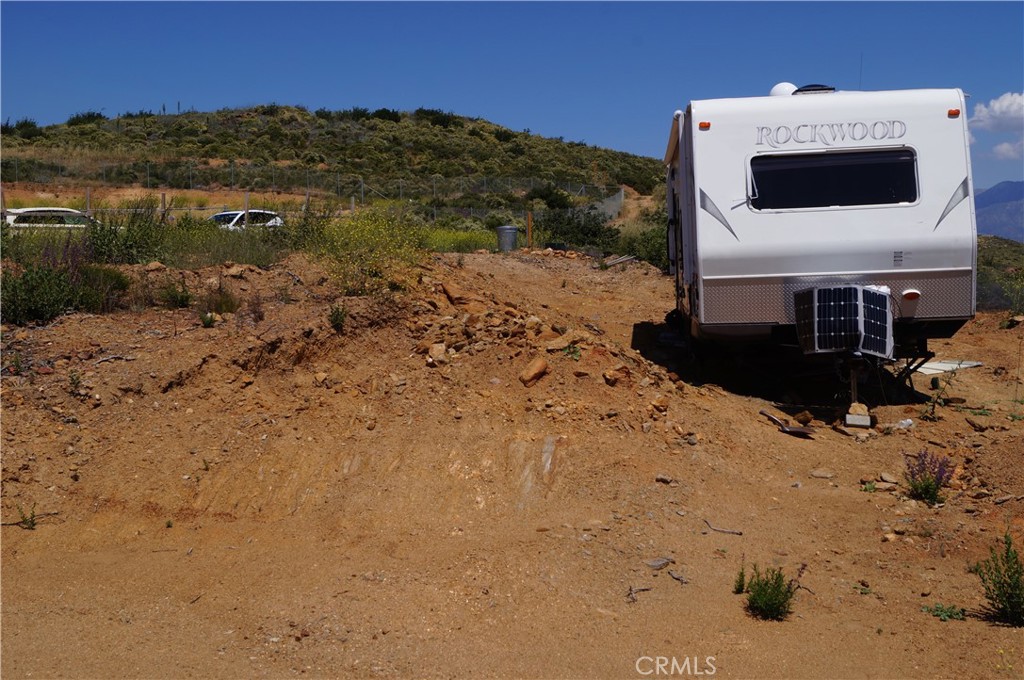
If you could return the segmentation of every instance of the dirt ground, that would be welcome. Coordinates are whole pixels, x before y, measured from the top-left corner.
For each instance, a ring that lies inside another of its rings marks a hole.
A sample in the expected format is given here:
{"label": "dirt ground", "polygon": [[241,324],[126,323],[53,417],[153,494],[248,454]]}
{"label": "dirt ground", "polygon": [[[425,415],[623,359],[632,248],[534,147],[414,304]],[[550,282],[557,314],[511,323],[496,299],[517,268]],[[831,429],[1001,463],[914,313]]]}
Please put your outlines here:
{"label": "dirt ground", "polygon": [[[267,270],[229,264],[197,272],[172,272],[152,264],[131,269],[154,289],[183,279],[193,291],[224,284],[244,305],[204,329],[196,311],[153,308],[104,316],[68,315],[43,328],[3,328],[2,427],[2,677],[494,677],[561,678],[684,676],[820,678],[1023,677],[1024,634],[984,619],[981,583],[969,570],[1007,530],[1024,546],[1024,434],[1021,354],[1024,328],[1000,329],[1001,315],[981,314],[951,340],[932,343],[940,359],[975,359],[984,365],[941,376],[953,403],[933,407],[886,395],[870,399],[876,429],[832,430],[843,396],[813,404],[813,440],[784,435],[758,411],[789,418],[796,409],[774,401],[776,393],[805,394],[802,376],[754,363],[706,365],[695,379],[663,318],[672,305],[672,281],[642,263],[601,269],[590,258],[521,252],[432,257],[419,271],[419,283],[400,298],[343,299],[319,267],[297,256]],[[738,570],[756,565],[800,577],[792,615],[784,623],[755,620],[732,589]],[[949,456],[958,468],[944,505],[933,509],[905,497],[904,454],[923,451]],[[967,608],[966,620],[944,622],[921,609],[937,603]],[[327,322],[332,304],[348,310],[341,334]],[[538,357],[548,368],[535,382],[519,380]],[[930,397],[929,378],[917,376],[914,386]]]}

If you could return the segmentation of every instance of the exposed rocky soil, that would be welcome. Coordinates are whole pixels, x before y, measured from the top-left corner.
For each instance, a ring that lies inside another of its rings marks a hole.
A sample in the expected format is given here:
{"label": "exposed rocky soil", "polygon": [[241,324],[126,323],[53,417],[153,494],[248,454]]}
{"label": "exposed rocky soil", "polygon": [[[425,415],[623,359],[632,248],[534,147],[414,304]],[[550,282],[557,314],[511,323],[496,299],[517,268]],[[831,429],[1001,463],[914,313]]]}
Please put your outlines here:
{"label": "exposed rocky soil", "polygon": [[[204,329],[195,310],[146,309],[106,316],[70,315],[40,329],[3,328],[2,585],[2,673],[4,677],[460,677],[640,677],[658,674],[656,656],[675,660],[675,674],[733,677],[1020,677],[1024,669],[1024,635],[983,619],[980,580],[968,571],[1008,528],[1024,547],[1024,429],[1021,354],[1024,326],[1001,330],[998,315],[982,314],[951,340],[932,343],[940,358],[981,360],[983,366],[941,377],[949,403],[928,405],[885,394],[869,396],[877,427],[843,433],[830,426],[845,409],[841,395],[809,404],[813,439],[788,436],[758,413],[762,409],[791,421],[808,403],[787,407],[773,398],[810,393],[804,378],[778,366],[720,361],[692,371],[663,321],[672,304],[671,280],[635,262],[601,270],[588,258],[522,252],[509,255],[437,256],[423,266],[416,287],[397,298],[343,299],[319,267],[297,256],[267,270],[231,265],[192,273],[138,266],[131,273],[155,288],[183,278],[192,290],[221,285],[237,293],[244,306]],[[741,565],[778,566],[800,581],[789,621],[768,623],[751,617],[731,588]],[[944,505],[933,509],[906,498],[904,455],[925,451],[950,456],[957,468]],[[967,620],[942,622],[921,609],[936,603],[965,607]],[[340,334],[328,324],[328,309],[343,304],[349,313]],[[930,397],[929,378],[917,376],[914,385]]]}

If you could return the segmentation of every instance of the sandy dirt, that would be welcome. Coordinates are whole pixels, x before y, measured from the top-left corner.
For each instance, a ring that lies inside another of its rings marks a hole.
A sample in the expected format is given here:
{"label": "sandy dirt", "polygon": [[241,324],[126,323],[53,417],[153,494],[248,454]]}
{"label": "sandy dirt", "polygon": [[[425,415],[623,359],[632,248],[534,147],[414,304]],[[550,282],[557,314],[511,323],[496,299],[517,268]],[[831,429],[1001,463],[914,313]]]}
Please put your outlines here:
{"label": "sandy dirt", "polygon": [[[327,273],[298,255],[267,270],[229,264],[197,272],[172,272],[153,265],[130,270],[154,289],[183,279],[194,292],[221,284],[236,292],[244,306],[204,329],[196,311],[152,308],[103,316],[68,315],[41,329],[4,328],[2,394],[2,677],[494,677],[561,678],[687,676],[822,678],[1023,677],[1024,634],[984,619],[981,583],[969,570],[1007,530],[1024,546],[1024,489],[1021,350],[1024,328],[1000,329],[1001,315],[981,314],[951,340],[932,343],[940,358],[982,361],[952,378],[933,421],[921,419],[930,406],[883,394],[869,403],[878,427],[844,433],[831,429],[843,400],[812,404],[814,439],[783,435],[758,410],[791,419],[797,409],[772,401],[780,390],[800,394],[803,380],[786,369],[722,362],[692,372],[663,319],[672,305],[672,281],[642,263],[600,269],[589,258],[522,253],[434,256],[418,272],[419,284],[399,298],[342,299]],[[791,617],[782,623],[755,620],[732,590],[737,571],[755,564],[801,574]],[[950,456],[958,472],[938,509],[906,498],[903,454],[924,451]],[[943,622],[921,609],[937,603],[967,608],[967,620]],[[341,334],[329,327],[328,309],[343,304],[349,312]],[[540,357],[548,370],[527,387],[519,377]],[[914,386],[930,397],[929,379],[917,376]]]}

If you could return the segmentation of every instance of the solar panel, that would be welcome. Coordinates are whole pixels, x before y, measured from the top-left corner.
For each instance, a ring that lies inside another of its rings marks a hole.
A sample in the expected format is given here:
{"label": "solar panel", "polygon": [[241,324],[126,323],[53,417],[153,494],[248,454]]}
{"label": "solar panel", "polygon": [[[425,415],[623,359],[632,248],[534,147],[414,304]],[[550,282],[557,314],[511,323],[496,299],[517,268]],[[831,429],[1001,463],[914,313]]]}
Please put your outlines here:
{"label": "solar panel", "polygon": [[893,349],[892,316],[888,289],[865,287],[862,291],[862,312],[863,316],[862,327],[861,350],[879,356],[891,358]]}
{"label": "solar panel", "polygon": [[852,285],[808,289],[795,293],[794,299],[798,337],[804,353],[815,353],[849,351],[861,351],[891,359],[893,346],[892,329],[892,315],[888,289],[881,287],[868,287]]}

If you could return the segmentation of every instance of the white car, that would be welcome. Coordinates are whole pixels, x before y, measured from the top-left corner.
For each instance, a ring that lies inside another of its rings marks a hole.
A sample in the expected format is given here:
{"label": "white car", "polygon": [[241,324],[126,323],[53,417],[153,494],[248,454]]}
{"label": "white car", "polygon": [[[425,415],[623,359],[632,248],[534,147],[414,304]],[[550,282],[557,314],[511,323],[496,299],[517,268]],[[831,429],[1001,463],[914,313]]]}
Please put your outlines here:
{"label": "white car", "polygon": [[74,209],[57,207],[33,207],[29,208],[13,208],[5,211],[6,223],[11,226],[21,227],[74,228],[83,228],[95,221],[83,212]]}
{"label": "white car", "polygon": [[280,227],[285,223],[277,213],[264,210],[248,210],[248,221],[246,221],[246,211],[227,211],[218,213],[209,218],[223,228],[234,231],[243,229],[247,226]]}

